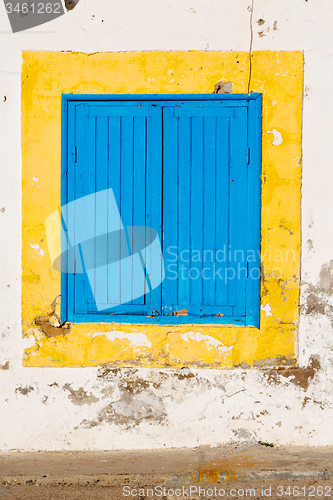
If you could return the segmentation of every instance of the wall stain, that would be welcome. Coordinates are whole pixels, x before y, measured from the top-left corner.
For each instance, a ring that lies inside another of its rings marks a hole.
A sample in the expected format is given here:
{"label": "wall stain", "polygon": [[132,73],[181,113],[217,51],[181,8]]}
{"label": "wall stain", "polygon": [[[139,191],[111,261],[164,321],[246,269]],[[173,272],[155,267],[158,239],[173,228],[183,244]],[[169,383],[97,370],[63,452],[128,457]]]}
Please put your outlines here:
{"label": "wall stain", "polygon": [[73,10],[76,6],[76,2],[73,0],[65,0],[65,6],[67,10]]}
{"label": "wall stain", "polygon": [[135,370],[130,369],[121,371],[107,368],[103,365],[98,375],[104,379],[117,382],[117,399],[107,404],[98,414],[96,419],[89,421],[84,419],[78,427],[91,428],[101,425],[110,424],[115,424],[128,429],[138,426],[142,422],[152,422],[160,424],[166,419],[166,412],[163,403],[162,398],[156,395],[154,391],[161,384],[157,384],[152,381],[144,380],[138,377]]}
{"label": "wall stain", "polygon": [[82,406],[86,404],[90,405],[99,401],[97,397],[92,394],[88,394],[82,387],[77,390],[74,390],[71,386],[71,384],[66,384],[63,386],[63,390],[66,390],[70,392],[69,396],[68,397],[72,402],[74,404],[80,406]]}
{"label": "wall stain", "polygon": [[331,304],[329,299],[333,296],[333,260],[330,260],[322,265],[317,283],[315,284],[308,284],[305,292],[306,296],[305,304],[300,307],[301,313],[314,316],[319,315],[324,315],[330,318],[332,325],[333,323],[333,307]]}
{"label": "wall stain", "polygon": [[47,316],[39,317],[35,318],[35,324],[40,327],[45,336],[50,338],[51,337],[64,336],[70,333],[71,329],[71,323],[65,323],[61,324],[59,309],[61,298],[60,300],[60,296],[54,300],[50,306],[51,312]]}
{"label": "wall stain", "polygon": [[309,397],[305,397],[302,404],[302,409],[306,407],[306,406],[309,402],[313,402],[313,403],[318,405],[324,410],[325,408],[323,403],[315,400]]}
{"label": "wall stain", "polygon": [[272,370],[264,370],[263,372],[267,379],[269,383],[274,384],[282,384],[280,377],[290,378],[289,382],[307,391],[310,381],[312,381],[316,373],[321,367],[318,356],[311,356],[308,368],[295,368]]}
{"label": "wall stain", "polygon": [[8,360],[5,364],[1,365],[0,364],[0,369],[3,370],[9,370],[9,362]]}
{"label": "wall stain", "polygon": [[15,389],[15,393],[19,393],[25,396],[27,396],[30,392],[34,391],[34,388],[31,386],[27,386],[25,387],[18,387]]}
{"label": "wall stain", "polygon": [[309,251],[310,249],[310,252],[313,248],[313,241],[310,239],[308,239],[306,245],[307,243],[307,247]]}

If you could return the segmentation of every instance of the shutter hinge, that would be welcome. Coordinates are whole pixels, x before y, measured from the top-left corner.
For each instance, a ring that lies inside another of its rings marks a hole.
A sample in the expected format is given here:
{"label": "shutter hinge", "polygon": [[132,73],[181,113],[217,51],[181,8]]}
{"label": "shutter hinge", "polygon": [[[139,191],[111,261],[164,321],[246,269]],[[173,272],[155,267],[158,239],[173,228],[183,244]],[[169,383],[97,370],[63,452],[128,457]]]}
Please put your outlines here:
{"label": "shutter hinge", "polygon": [[247,165],[251,164],[250,163],[250,148],[247,148]]}

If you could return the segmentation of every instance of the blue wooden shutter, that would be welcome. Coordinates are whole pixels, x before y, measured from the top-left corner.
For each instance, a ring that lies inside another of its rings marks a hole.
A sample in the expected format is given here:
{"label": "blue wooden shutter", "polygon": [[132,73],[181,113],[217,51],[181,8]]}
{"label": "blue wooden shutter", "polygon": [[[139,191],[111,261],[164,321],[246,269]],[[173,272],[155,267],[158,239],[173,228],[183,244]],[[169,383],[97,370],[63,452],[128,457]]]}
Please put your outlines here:
{"label": "blue wooden shutter", "polygon": [[[125,233],[119,240],[119,265],[113,268],[112,274],[96,272],[92,279],[79,270],[82,255],[75,244],[75,236],[79,240],[76,221],[83,218],[90,232],[93,227],[95,235],[109,233],[111,217],[102,217],[108,210],[108,203],[79,213],[81,204],[74,211],[63,214],[63,230],[74,234],[74,259],[77,273],[62,274],[63,320],[83,322],[96,321],[160,322],[165,324],[182,323],[221,323],[259,325],[260,299],[260,185],[261,159],[261,95],[249,96],[130,96],[110,96],[82,99],[67,95],[63,110],[62,206],[112,188]],[[146,261],[151,264],[146,288],[141,296],[137,295],[134,260],[132,270],[122,264],[121,254],[124,247],[130,250],[135,226],[153,227],[163,245],[165,279],[160,287],[151,285],[163,279],[163,265],[160,258],[154,258],[148,252]],[[124,303],[123,290],[129,283],[133,290],[133,299]],[[99,259],[96,247],[90,259],[95,265]],[[187,309],[187,316],[177,317],[177,311]],[[110,242],[108,238],[103,244],[109,248]],[[121,305],[105,309],[111,303]],[[251,260],[246,257],[250,250]]]}
{"label": "blue wooden shutter", "polygon": [[244,322],[246,303],[245,296],[247,273],[246,253],[247,249],[247,208],[248,106],[236,105],[222,106],[215,103],[184,102],[164,108],[163,128],[164,132],[163,153],[163,251],[166,274],[162,287],[162,307],[164,315],[171,315],[180,310],[186,309],[189,317],[220,317],[233,318],[233,322]]}
{"label": "blue wooden shutter", "polygon": [[[68,119],[69,138],[68,157],[69,170],[67,199],[69,203],[80,198],[112,188],[127,238],[120,238],[119,245],[130,244],[132,226],[146,226],[155,228],[161,240],[161,228],[162,118],[161,107],[138,103],[100,102],[80,103],[70,103]],[[119,259],[119,265],[114,267],[111,276],[106,272],[97,274],[93,280],[93,291],[86,274],[68,274],[68,310],[69,320],[91,321],[88,316],[100,320],[108,316],[161,314],[161,300],[160,289],[156,288],[149,293],[124,303],[123,290],[131,285],[135,297],[135,266],[129,271]],[[96,233],[108,233],[110,220],[105,214],[108,210],[105,203],[105,211],[89,210],[85,215],[87,227],[95,227]],[[75,233],[75,221],[65,221]],[[104,309],[112,303],[112,308]],[[161,265],[157,271],[161,273]],[[119,247],[119,257],[122,251]]]}

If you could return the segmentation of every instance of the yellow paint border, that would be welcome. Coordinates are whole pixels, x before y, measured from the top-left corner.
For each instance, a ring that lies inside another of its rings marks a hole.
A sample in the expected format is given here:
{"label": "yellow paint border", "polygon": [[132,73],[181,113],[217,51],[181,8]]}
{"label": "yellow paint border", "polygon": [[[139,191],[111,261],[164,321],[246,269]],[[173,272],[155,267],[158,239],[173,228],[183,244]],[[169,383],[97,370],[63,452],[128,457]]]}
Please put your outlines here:
{"label": "yellow paint border", "polygon": [[75,324],[61,336],[48,338],[35,323],[35,317],[51,315],[50,305],[60,293],[60,275],[52,269],[47,247],[44,223],[48,216],[60,207],[61,93],[111,94],[116,93],[211,93],[219,80],[232,81],[234,93],[247,93],[250,55],[245,52],[140,52],[87,54],[27,51],[23,53],[22,84],[22,129],[23,187],[22,320],[24,336],[35,336],[36,344],[24,353],[23,366],[93,366],[108,362],[114,366],[180,367],[184,366],[221,368],[295,364],[295,339],[297,335],[300,265],[301,140],[303,72],[303,54],[299,51],[256,51],[252,53],[251,92],[263,93],[262,234],[262,307],[260,328],[205,325],[193,326],[179,326],[99,324]]}

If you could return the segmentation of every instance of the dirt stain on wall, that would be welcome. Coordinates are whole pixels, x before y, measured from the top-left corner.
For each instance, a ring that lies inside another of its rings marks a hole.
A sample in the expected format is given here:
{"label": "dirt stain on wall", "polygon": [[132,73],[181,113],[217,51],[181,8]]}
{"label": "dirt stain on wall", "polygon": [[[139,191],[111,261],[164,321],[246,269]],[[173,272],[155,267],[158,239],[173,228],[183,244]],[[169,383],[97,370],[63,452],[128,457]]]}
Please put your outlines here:
{"label": "dirt stain on wall", "polygon": [[264,371],[265,376],[266,376],[269,383],[278,384],[282,383],[281,377],[290,379],[289,382],[307,391],[310,381],[312,381],[316,373],[321,367],[319,360],[317,356],[311,356],[309,366],[305,368],[294,368],[275,370],[270,370]]}

